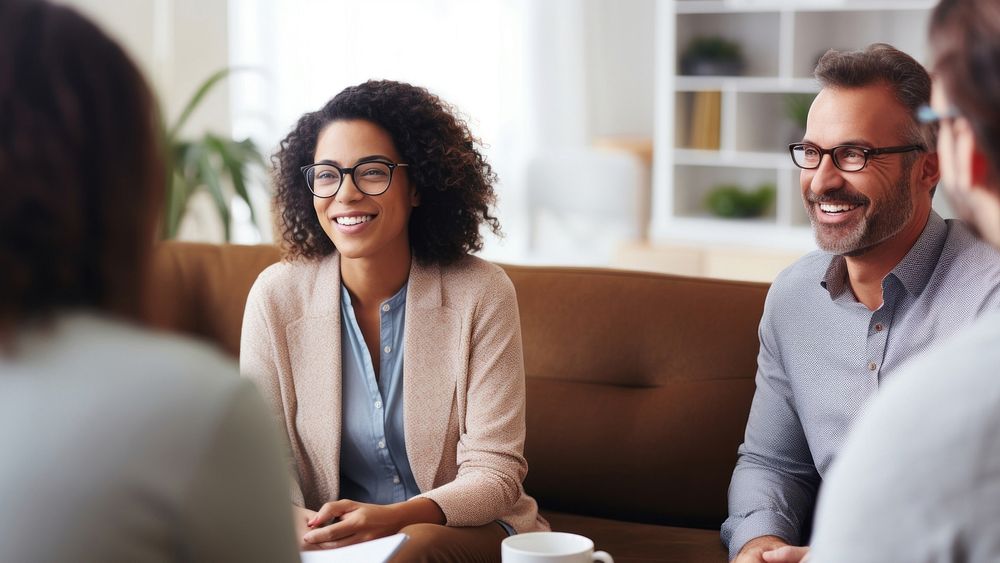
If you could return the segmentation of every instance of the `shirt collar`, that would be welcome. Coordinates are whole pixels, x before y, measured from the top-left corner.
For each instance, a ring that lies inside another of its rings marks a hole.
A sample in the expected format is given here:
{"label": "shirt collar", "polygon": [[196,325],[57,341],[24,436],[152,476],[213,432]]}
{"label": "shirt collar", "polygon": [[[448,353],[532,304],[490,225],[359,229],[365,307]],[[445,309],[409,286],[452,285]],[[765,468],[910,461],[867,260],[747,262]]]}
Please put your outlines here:
{"label": "shirt collar", "polygon": [[925,227],[919,238],[907,254],[896,266],[890,274],[895,276],[912,296],[918,296],[922,293],[935,269],[947,238],[947,224],[937,213],[932,210]]}
{"label": "shirt collar", "polygon": [[[895,277],[912,296],[919,296],[927,284],[936,266],[947,237],[947,223],[932,209],[923,231],[909,251],[885,278]],[[841,255],[833,255],[820,285],[829,292],[832,299],[838,298],[847,288],[847,278],[846,259]]]}
{"label": "shirt collar", "polygon": [[[404,283],[400,290],[387,300],[380,304],[380,308],[385,305],[389,305],[392,311],[394,311],[401,308],[405,303],[407,292],[408,283]],[[353,306],[350,294],[345,285],[341,282],[341,301],[353,309]]]}

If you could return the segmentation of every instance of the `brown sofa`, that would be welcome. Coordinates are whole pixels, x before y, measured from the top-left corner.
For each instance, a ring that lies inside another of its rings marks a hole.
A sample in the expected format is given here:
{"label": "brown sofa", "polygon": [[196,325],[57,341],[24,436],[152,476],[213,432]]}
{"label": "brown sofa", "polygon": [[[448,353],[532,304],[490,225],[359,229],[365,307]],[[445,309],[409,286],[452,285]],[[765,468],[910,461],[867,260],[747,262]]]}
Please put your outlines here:
{"label": "brown sofa", "polygon": [[[718,528],[726,514],[726,493],[753,394],[758,323],[767,285],[586,268],[504,266],[516,287],[522,322],[527,380],[527,457],[530,468],[525,485],[555,529],[585,534],[620,563],[661,561],[690,562],[724,562],[727,556],[719,540]],[[238,352],[241,320],[247,294],[258,273],[281,256],[272,246],[225,246],[164,242],[156,254],[151,302],[154,324],[210,339],[235,357]]]}

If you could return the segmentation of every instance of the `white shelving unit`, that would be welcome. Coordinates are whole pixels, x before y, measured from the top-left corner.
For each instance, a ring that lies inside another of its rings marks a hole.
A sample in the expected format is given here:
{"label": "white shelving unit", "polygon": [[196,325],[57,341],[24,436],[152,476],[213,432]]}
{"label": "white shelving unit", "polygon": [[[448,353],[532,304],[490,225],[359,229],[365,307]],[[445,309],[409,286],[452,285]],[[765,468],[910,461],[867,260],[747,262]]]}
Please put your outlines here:
{"label": "white shelving unit", "polygon": [[[804,250],[814,247],[808,220],[800,200],[799,173],[787,154],[787,144],[801,138],[801,131],[784,113],[786,94],[818,92],[819,86],[811,76],[817,58],[828,49],[859,49],[876,42],[889,43],[926,63],[926,29],[933,0],[666,0],[657,4],[656,117],[651,233],[654,242],[681,241]],[[680,76],[679,57],[691,39],[716,35],[741,44],[745,66],[742,76]],[[750,190],[765,182],[776,187],[776,203],[764,217],[744,220],[719,219],[710,215],[704,204],[706,194],[719,184],[739,184]],[[719,150],[700,150],[686,147],[686,129],[693,96],[699,92],[720,92]]]}

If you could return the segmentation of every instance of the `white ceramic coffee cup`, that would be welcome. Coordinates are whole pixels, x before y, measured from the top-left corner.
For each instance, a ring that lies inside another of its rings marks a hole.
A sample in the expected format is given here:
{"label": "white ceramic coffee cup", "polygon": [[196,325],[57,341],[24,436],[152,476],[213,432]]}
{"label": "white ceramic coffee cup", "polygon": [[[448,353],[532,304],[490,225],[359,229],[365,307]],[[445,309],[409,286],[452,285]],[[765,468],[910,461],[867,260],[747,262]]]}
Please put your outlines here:
{"label": "white ceramic coffee cup", "polygon": [[503,563],[592,563],[596,562],[613,563],[613,559],[608,553],[601,551],[594,552],[594,544],[592,540],[583,536],[575,534],[558,532],[535,532],[514,535],[503,540],[501,547]]}

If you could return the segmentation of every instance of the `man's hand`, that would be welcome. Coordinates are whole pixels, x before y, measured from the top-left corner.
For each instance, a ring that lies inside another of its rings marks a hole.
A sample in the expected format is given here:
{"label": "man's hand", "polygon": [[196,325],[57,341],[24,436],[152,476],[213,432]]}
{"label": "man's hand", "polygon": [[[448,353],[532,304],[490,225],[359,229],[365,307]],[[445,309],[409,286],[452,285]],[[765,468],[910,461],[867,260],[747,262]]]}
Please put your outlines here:
{"label": "man's hand", "polygon": [[775,536],[761,536],[748,541],[742,548],[732,563],[777,563],[786,561],[781,559],[771,560],[764,558],[764,553],[788,546],[787,542],[779,537]]}
{"label": "man's hand", "polygon": [[[422,522],[444,524],[446,519],[437,504],[427,498],[416,498],[405,502],[388,505],[367,504],[345,499],[326,503],[307,523],[310,530],[301,538],[305,543],[310,545],[310,549],[328,549],[342,547],[391,535],[408,525]],[[324,525],[334,519],[338,520],[328,525]]]}

